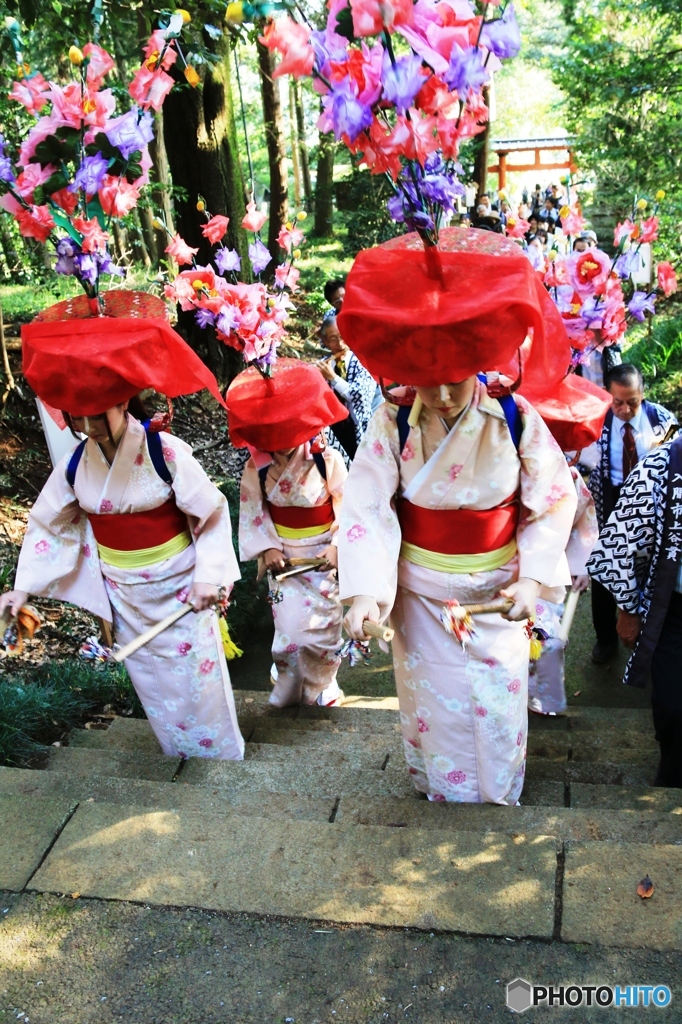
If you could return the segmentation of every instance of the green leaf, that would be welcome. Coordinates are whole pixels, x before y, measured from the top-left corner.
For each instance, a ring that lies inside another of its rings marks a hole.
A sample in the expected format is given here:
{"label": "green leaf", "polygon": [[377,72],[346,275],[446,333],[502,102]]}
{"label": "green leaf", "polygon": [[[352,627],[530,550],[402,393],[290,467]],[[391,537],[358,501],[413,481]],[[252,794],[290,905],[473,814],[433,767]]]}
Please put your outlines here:
{"label": "green leaf", "polygon": [[80,245],[82,244],[83,238],[82,234],[77,231],[65,213],[55,206],[57,205],[51,202],[51,214],[56,224],[58,225],[70,235],[70,237]]}
{"label": "green leaf", "polygon": [[96,216],[101,229],[106,231],[106,219],[98,196],[94,196],[87,204],[86,213],[87,218],[90,219],[94,216]]}
{"label": "green leaf", "polygon": [[60,16],[62,12],[62,4],[57,0],[52,0],[52,6],[55,12]]}

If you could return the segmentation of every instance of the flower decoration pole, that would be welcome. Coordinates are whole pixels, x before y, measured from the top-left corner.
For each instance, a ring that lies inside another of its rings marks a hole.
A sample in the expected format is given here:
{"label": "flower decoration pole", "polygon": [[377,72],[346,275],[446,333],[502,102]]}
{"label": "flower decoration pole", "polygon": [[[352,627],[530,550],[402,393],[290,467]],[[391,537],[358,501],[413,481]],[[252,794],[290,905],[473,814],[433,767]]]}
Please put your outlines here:
{"label": "flower decoration pole", "polygon": [[[112,222],[126,216],[137,204],[141,190],[147,183],[151,160],[148,147],[153,138],[153,110],[158,111],[175,81],[166,71],[180,56],[185,65],[185,78],[193,84],[178,42],[183,26],[189,19],[187,12],[176,12],[153,32],[144,50],[145,58],[127,90],[135,103],[129,110],[115,117],[116,101],[112,88],[104,88],[105,79],[115,67],[115,61],[101,46],[91,42],[68,51],[74,79],[66,85],[51,82],[21,65],[21,75],[14,83],[9,96],[38,118],[13,160],[6,150],[6,140],[0,135],[0,185],[4,186],[0,207],[15,218],[22,236],[53,245],[56,256],[55,273],[74,276],[86,292],[93,315],[101,312],[100,279],[105,275],[124,276],[124,271],[114,265],[108,247]],[[49,114],[41,113],[50,104]]]}
{"label": "flower decoration pole", "polygon": [[[456,176],[462,171],[456,160],[461,142],[483,130],[488,113],[482,90],[502,61],[518,54],[522,43],[512,4],[497,5],[459,0],[454,5],[425,0],[330,0],[326,28],[318,31],[285,15],[268,22],[260,42],[283,57],[274,75],[290,74],[295,78],[312,77],[323,107],[318,127],[321,132],[332,132],[372,174],[387,174],[396,192],[387,205],[393,220],[419,232],[426,245],[437,244],[439,228],[450,221],[458,197],[466,192]],[[498,14],[488,19],[491,10]]]}
{"label": "flower decoration pole", "polygon": [[[307,216],[303,210],[298,213],[295,222],[288,222],[280,232],[278,242],[287,255],[284,263],[276,269],[273,290],[269,291],[261,281],[249,284],[240,282],[241,258],[236,251],[227,248],[222,244],[230,219],[222,215],[211,216],[202,198],[198,200],[197,210],[206,220],[201,233],[216,248],[211,265],[202,267],[196,265],[195,257],[198,250],[187,245],[179,235],[174,236],[166,250],[180,265],[189,265],[191,269],[181,271],[165,289],[166,297],[178,303],[183,311],[194,310],[196,323],[203,329],[213,328],[222,342],[240,352],[248,365],[253,365],[266,377],[270,375],[279,345],[285,335],[284,325],[291,305],[285,290],[296,291],[300,272],[294,265],[305,237],[298,225]],[[241,226],[254,234],[254,242],[249,245],[249,257],[254,274],[259,277],[273,258],[258,235],[266,218],[251,201]]]}

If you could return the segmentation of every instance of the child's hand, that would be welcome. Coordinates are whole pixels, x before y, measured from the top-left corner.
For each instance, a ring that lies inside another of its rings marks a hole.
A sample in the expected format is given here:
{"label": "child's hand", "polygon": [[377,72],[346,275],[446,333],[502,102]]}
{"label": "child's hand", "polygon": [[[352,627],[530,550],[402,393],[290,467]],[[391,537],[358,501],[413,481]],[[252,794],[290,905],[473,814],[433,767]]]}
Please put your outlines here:
{"label": "child's hand", "polygon": [[338,549],[335,544],[331,544],[321,552],[320,557],[324,558],[331,569],[338,569]]}
{"label": "child's hand", "polygon": [[192,583],[188,597],[188,603],[191,604],[195,612],[201,611],[211,607],[218,601],[219,593],[219,588],[214,585],[199,583]]}
{"label": "child's hand", "polygon": [[12,616],[16,618],[22,606],[27,603],[30,595],[26,592],[16,590],[12,590],[0,595],[0,617],[9,609]]}
{"label": "child's hand", "polygon": [[587,591],[589,584],[589,576],[587,575],[572,576],[572,590],[581,593]]}
{"label": "child's hand", "polygon": [[285,568],[285,560],[282,550],[271,548],[263,552],[261,556],[264,566],[266,570],[275,573]]}

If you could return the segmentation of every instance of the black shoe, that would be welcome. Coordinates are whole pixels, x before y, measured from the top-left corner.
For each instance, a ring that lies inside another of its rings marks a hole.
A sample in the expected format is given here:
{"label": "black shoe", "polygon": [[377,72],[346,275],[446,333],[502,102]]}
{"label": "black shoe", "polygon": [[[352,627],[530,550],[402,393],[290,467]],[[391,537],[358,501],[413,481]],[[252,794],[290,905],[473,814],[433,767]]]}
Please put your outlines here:
{"label": "black shoe", "polygon": [[597,641],[592,649],[591,656],[592,661],[598,664],[605,664],[612,660],[618,652],[618,643],[610,644],[604,644]]}

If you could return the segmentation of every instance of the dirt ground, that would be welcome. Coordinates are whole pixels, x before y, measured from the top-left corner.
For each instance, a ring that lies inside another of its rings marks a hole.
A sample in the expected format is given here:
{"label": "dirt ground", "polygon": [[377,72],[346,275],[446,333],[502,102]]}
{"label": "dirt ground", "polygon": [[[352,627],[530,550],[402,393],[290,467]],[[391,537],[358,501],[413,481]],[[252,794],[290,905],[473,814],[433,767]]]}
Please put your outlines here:
{"label": "dirt ground", "polygon": [[[505,1004],[505,984],[519,975],[536,984],[669,984],[674,999],[668,1009],[649,1009],[648,1014],[658,1022],[680,1022],[681,1012],[675,1001],[682,997],[682,967],[678,954],[479,938],[401,930],[337,927],[297,922],[47,896],[0,896],[0,1020],[36,1024],[105,1024],[138,1021],[150,1024],[364,1024],[498,1022],[511,1020]],[[641,1010],[585,1010],[536,1008],[519,1020],[581,1024],[634,1019]]]}

